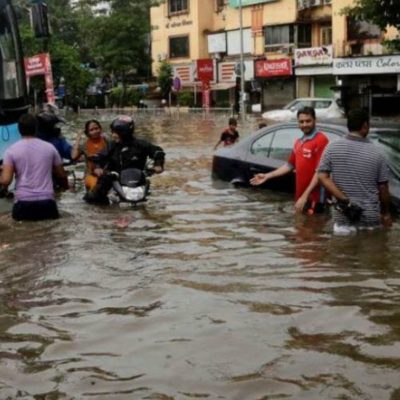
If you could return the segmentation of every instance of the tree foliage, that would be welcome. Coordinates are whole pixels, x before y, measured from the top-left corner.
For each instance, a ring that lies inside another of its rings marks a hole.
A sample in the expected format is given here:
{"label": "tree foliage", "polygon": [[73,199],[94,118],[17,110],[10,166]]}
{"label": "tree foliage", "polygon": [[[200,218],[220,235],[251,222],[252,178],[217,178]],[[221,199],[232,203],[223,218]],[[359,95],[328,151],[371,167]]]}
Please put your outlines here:
{"label": "tree foliage", "polygon": [[173,72],[172,65],[166,61],[162,61],[160,64],[158,72],[158,84],[161,90],[162,98],[167,99],[171,89]]}
{"label": "tree foliage", "polygon": [[369,21],[379,26],[383,31],[389,26],[393,26],[400,30],[400,5],[399,0],[357,0],[355,6],[349,9],[350,14],[362,20]]}
{"label": "tree foliage", "polygon": [[[354,7],[349,7],[345,9],[345,13],[359,20],[364,20],[373,23],[378,26],[385,32],[389,26],[395,27],[398,30],[400,35],[400,0],[356,0]],[[386,43],[386,45],[394,49],[400,50],[400,36]]]}
{"label": "tree foliage", "polygon": [[87,68],[88,64],[100,74],[112,74],[122,81],[125,88],[125,77],[131,73],[136,73],[142,76],[150,75],[150,56],[149,52],[150,24],[150,7],[159,2],[152,0],[107,0],[111,11],[103,15],[96,15],[95,8],[98,4],[105,1],[97,0],[79,0],[72,3],[70,0],[53,0],[48,2],[48,13],[51,30],[51,36],[47,39],[39,39],[34,37],[30,27],[29,18],[29,11],[31,0],[14,0],[20,20],[21,34],[25,55],[30,56],[45,51],[50,51],[55,82],[59,81],[62,76],[65,80],[65,85],[69,94],[82,96],[93,77]]}

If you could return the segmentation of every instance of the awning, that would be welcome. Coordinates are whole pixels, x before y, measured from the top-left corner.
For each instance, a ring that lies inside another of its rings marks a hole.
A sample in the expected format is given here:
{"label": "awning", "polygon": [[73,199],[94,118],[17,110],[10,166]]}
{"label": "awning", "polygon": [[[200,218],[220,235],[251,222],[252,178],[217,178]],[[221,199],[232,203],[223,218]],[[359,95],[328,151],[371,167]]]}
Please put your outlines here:
{"label": "awning", "polygon": [[[210,86],[210,90],[212,91],[227,90],[235,87],[237,83],[231,82],[221,82],[219,83],[211,83]],[[196,82],[194,83],[185,83],[182,85],[182,89],[187,91],[191,91],[194,90],[194,86],[199,93],[202,89],[202,87],[200,82]]]}
{"label": "awning", "polygon": [[236,86],[236,83],[232,82],[223,82],[219,83],[211,84],[211,85],[210,89],[213,90],[217,91],[218,90],[227,90],[232,88]]}
{"label": "awning", "polygon": [[304,76],[325,75],[333,75],[333,69],[331,65],[327,66],[317,66],[297,67],[295,69],[295,75],[298,76]]}

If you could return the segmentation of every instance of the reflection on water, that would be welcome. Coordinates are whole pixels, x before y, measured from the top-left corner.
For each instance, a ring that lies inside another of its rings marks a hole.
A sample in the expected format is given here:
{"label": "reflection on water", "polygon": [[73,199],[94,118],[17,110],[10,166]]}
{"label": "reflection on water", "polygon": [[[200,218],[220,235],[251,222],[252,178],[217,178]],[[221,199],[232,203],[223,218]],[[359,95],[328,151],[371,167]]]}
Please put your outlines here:
{"label": "reflection on water", "polygon": [[[246,189],[235,189],[225,182],[212,181],[210,177],[212,149],[227,118],[220,116],[211,121],[187,116],[179,120],[159,117],[138,119],[138,130],[167,151],[167,172],[153,178],[152,195],[146,205],[132,209],[109,207],[90,207],[81,201],[82,193],[64,193],[59,201],[63,220],[37,223],[15,223],[4,211],[0,216],[0,399],[286,399],[399,399],[400,337],[399,225],[387,232],[366,232],[351,238],[335,238],[330,235],[331,221],[326,216],[294,217],[291,196]],[[251,130],[242,126],[240,132]]]}

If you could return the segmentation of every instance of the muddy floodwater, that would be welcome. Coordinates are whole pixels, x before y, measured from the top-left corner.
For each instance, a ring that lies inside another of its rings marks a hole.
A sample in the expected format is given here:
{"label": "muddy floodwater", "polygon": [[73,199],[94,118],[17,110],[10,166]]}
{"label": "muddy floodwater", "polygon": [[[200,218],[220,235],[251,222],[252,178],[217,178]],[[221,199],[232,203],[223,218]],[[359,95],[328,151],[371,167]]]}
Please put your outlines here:
{"label": "muddy floodwater", "polygon": [[[0,212],[0,399],[71,400],[145,400],[182,400],[201,399],[256,400],[289,399],[400,400],[400,226],[396,221],[391,230],[366,233],[347,238],[330,236],[331,222],[327,217],[294,217],[292,195],[249,189],[235,189],[229,183],[211,180],[212,149],[229,116],[220,114],[204,120],[201,116],[183,116],[179,119],[150,113],[137,118],[138,132],[164,148],[167,154],[166,172],[152,178],[152,193],[147,203],[134,209],[89,206],[82,201],[83,191],[62,193],[59,202],[62,220],[34,223],[14,223],[6,211]],[[252,121],[238,127],[243,137],[256,125]],[[69,133],[82,126],[82,121],[71,122]],[[106,128],[111,116],[100,117]]]}

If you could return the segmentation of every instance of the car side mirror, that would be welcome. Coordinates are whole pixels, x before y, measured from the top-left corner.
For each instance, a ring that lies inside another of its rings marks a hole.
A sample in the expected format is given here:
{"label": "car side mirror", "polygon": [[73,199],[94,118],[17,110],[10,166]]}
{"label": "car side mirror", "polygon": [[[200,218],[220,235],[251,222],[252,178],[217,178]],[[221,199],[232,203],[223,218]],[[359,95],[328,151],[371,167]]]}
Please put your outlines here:
{"label": "car side mirror", "polygon": [[292,106],[292,108],[291,106],[289,110],[292,112],[295,112],[296,111],[296,107]]}

